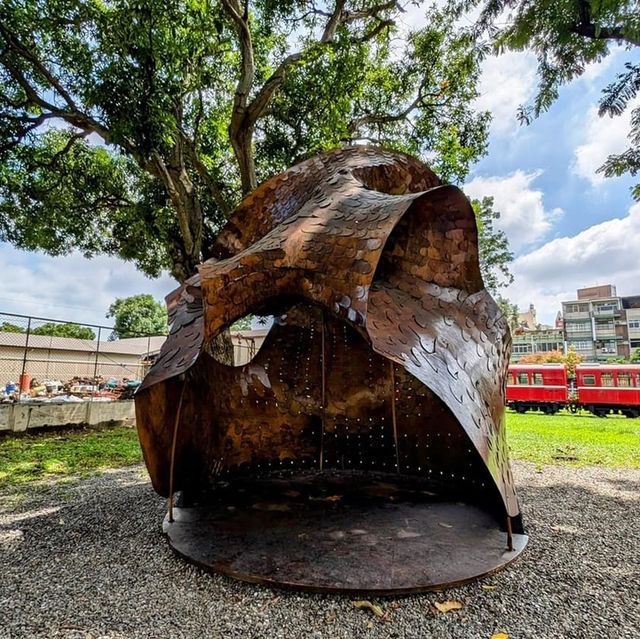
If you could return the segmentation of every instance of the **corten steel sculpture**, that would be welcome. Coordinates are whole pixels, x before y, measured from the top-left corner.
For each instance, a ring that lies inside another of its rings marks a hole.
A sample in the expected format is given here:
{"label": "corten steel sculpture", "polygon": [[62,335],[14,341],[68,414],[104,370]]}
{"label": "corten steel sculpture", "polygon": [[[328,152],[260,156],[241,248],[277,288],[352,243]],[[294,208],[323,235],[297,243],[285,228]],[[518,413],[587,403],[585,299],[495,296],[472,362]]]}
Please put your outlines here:
{"label": "corten steel sculpture", "polygon": [[[144,455],[155,490],[170,500],[164,527],[175,550],[203,566],[249,580],[319,590],[388,594],[430,589],[463,582],[502,567],[518,555],[526,544],[507,456],[504,428],[504,383],[511,344],[507,323],[484,286],[480,275],[475,218],[468,200],[458,188],[442,184],[430,169],[405,154],[355,146],[310,159],[267,181],[243,201],[219,235],[210,260],[168,298],[171,333],[136,397],[138,427]],[[276,318],[261,349],[250,363],[234,368],[209,355],[211,341],[248,313]],[[182,495],[179,507],[171,502],[176,491]]]}

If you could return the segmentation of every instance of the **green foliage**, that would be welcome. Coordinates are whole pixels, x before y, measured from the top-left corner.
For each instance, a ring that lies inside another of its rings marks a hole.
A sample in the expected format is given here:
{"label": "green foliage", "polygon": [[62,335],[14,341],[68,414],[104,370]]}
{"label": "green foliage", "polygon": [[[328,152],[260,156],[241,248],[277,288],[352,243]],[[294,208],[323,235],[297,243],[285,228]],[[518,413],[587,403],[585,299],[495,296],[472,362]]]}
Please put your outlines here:
{"label": "green foliage", "polygon": [[519,310],[517,304],[512,303],[506,298],[501,295],[497,295],[496,301],[502,313],[507,320],[509,327],[512,331],[518,328]]}
{"label": "green foliage", "polygon": [[[521,107],[519,114],[520,122],[527,123],[548,109],[558,96],[559,88],[582,74],[590,64],[600,62],[611,53],[611,44],[623,44],[629,49],[640,46],[640,3],[636,0],[602,0],[595,2],[587,0],[462,0],[457,2],[458,8],[482,7],[476,25],[477,34],[489,33],[497,53],[507,50],[530,50],[537,56],[539,80],[538,93],[533,104]],[[600,115],[619,116],[640,91],[640,65],[627,62],[623,73],[604,90],[600,105]],[[621,154],[611,156],[599,170],[607,176],[615,176],[629,173],[635,176],[640,170],[640,107],[632,111],[629,149]],[[634,197],[640,201],[640,184],[633,188]]]}
{"label": "green foliage", "polygon": [[106,317],[115,319],[115,325],[114,330],[110,337],[111,340],[152,335],[164,335],[168,332],[166,308],[163,304],[155,301],[151,294],[140,294],[126,298],[117,298],[110,306]]}
{"label": "green foliage", "polygon": [[637,347],[632,353],[630,359],[630,363],[639,364],[640,364],[640,347]]}
{"label": "green foliage", "polygon": [[483,279],[485,286],[492,294],[496,294],[499,288],[507,286],[513,282],[514,278],[509,269],[509,265],[514,259],[513,253],[509,249],[509,243],[505,233],[494,227],[494,222],[500,218],[500,213],[493,210],[493,198],[487,196],[481,200],[473,200],[471,203],[475,214],[478,231],[478,242],[480,266]]}
{"label": "green foliage", "polygon": [[21,333],[26,332],[26,329],[15,324],[8,322],[3,322],[0,326],[0,332]]}
{"label": "green foliage", "polygon": [[30,333],[34,335],[42,335],[60,337],[81,339],[88,340],[95,340],[96,335],[92,329],[81,326],[75,323],[46,323],[30,329]]}
{"label": "green foliage", "polygon": [[395,24],[402,11],[397,3],[354,0],[319,6],[303,3],[256,0],[245,5],[237,0],[150,0],[141,4],[122,0],[11,0],[0,7],[0,239],[22,248],[58,255],[77,249],[89,256],[106,253],[130,260],[152,277],[167,269],[181,281],[194,272],[196,263],[209,256],[208,251],[227,215],[256,184],[300,160],[347,142],[380,144],[419,155],[447,180],[463,180],[471,163],[486,152],[488,113],[476,113],[470,105],[478,94],[479,63],[486,50],[455,24],[455,12],[429,7],[423,28],[398,29]]}
{"label": "green foliage", "polygon": [[27,250],[41,249],[51,255],[61,255],[76,249],[88,257],[104,253],[136,260],[140,268],[150,275],[159,275],[160,271],[171,267],[168,236],[171,228],[172,212],[167,209],[156,184],[129,159],[109,152],[105,147],[89,145],[85,140],[77,141],[67,152],[62,153],[71,137],[68,132],[52,129],[46,131],[29,145],[25,144],[15,149],[10,162],[0,166],[0,239]]}
{"label": "green foliage", "polygon": [[567,374],[569,378],[575,378],[576,365],[580,363],[584,360],[583,356],[577,353],[574,346],[571,346],[566,353],[558,350],[525,354],[518,360],[518,364],[562,363],[566,365],[567,369]]}
{"label": "green foliage", "polygon": [[253,321],[253,315],[248,315],[238,320],[230,327],[230,331],[233,332],[246,331],[251,329],[252,319]]}

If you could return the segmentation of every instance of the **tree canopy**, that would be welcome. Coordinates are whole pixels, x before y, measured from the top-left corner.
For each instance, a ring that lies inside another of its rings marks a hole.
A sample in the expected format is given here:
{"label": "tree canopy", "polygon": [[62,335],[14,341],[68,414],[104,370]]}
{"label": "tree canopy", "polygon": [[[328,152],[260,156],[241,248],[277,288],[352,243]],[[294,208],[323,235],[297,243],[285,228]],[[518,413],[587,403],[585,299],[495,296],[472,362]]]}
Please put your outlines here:
{"label": "tree canopy", "polygon": [[5,321],[0,324],[0,332],[22,333],[26,332],[24,328],[18,325]]}
{"label": "tree canopy", "polygon": [[510,302],[510,300],[498,294],[496,301],[501,311],[505,317],[511,330],[515,330],[519,325],[519,309],[517,304]]}
{"label": "tree canopy", "polygon": [[500,218],[500,213],[493,210],[494,201],[492,197],[486,197],[481,200],[475,200],[471,202],[475,214],[478,231],[478,242],[480,266],[483,279],[485,286],[492,294],[496,294],[499,289],[512,283],[515,279],[509,269],[509,264],[515,259],[509,248],[509,242],[504,231],[495,228],[494,222]]}
{"label": "tree canopy", "polygon": [[30,329],[30,333],[34,335],[42,335],[90,340],[95,340],[96,336],[95,332],[90,328],[79,325],[75,323],[58,323],[48,322]]}
{"label": "tree canopy", "polygon": [[559,350],[526,354],[518,359],[518,364],[564,363],[567,367],[567,373],[569,377],[575,377],[576,365],[582,362],[584,359],[583,355],[578,354],[574,347],[570,347],[565,354]]}
{"label": "tree canopy", "polygon": [[223,0],[151,0],[141,3],[124,0],[11,0],[0,4],[0,239],[26,249],[40,249],[57,256],[76,248],[88,256],[104,253],[130,260],[152,277],[167,268],[179,281],[194,273],[195,265],[209,256],[209,248],[228,213],[260,182],[300,160],[346,142],[380,144],[421,156],[447,181],[462,181],[470,164],[485,152],[489,114],[474,111],[471,104],[478,94],[479,63],[486,51],[468,32],[456,26],[456,11],[430,8],[422,26],[404,25],[402,5],[392,0],[339,0],[318,3]]}
{"label": "tree canopy", "polygon": [[[539,82],[537,95],[532,105],[521,106],[519,114],[520,121],[527,123],[548,109],[557,98],[560,86],[583,74],[589,65],[600,61],[610,54],[612,44],[624,45],[628,50],[640,47],[640,2],[636,0],[501,0],[462,0],[458,5],[464,9],[480,6],[480,12],[476,26],[477,35],[489,33],[496,51],[529,49],[537,55]],[[640,91],[640,64],[627,61],[615,80],[604,90],[599,107],[599,115],[620,116]],[[632,110],[629,148],[622,153],[611,155],[599,170],[609,177],[628,173],[634,176],[640,171],[640,106]],[[640,200],[640,183],[633,188],[634,199]]]}
{"label": "tree canopy", "polygon": [[164,335],[168,332],[166,307],[162,303],[158,302],[149,294],[140,294],[125,298],[117,298],[110,306],[106,317],[115,319],[114,330],[109,339],[119,339],[152,335]]}
{"label": "tree canopy", "polygon": [[[91,340],[95,340],[96,335],[91,328],[79,325],[75,323],[63,323],[47,322],[38,326],[31,327],[28,332],[32,335],[39,335],[71,338]],[[0,332],[27,333],[27,327],[18,325],[8,322],[3,322],[0,326]]]}

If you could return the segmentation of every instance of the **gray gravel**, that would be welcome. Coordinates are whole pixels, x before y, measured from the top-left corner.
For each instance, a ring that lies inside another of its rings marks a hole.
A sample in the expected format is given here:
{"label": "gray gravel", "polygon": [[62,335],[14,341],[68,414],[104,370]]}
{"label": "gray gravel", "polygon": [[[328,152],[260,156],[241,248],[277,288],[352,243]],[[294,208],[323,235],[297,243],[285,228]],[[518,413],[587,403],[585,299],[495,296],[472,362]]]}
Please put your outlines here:
{"label": "gray gravel", "polygon": [[[490,638],[493,633],[506,632],[510,638],[594,638],[609,637],[637,639],[640,635],[640,471],[553,466],[540,469],[530,463],[513,464],[530,544],[522,560],[491,578],[442,593],[379,600],[382,609],[390,611],[387,621],[380,621],[368,611],[355,609],[349,598],[275,591],[204,572],[175,557],[160,532],[165,503],[153,492],[141,465],[77,481],[31,485],[0,491],[0,637],[247,637],[345,637],[386,637]],[[433,615],[432,603],[448,599],[464,603],[460,611]]]}

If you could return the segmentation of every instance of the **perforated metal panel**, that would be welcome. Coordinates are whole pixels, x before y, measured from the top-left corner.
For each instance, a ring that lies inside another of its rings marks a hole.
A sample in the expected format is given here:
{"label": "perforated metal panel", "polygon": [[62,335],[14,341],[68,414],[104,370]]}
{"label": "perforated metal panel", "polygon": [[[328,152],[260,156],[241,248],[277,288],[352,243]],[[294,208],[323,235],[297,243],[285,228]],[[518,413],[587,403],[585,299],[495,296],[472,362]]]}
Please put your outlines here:
{"label": "perforated metal panel", "polygon": [[[136,398],[140,437],[154,487],[164,496],[177,489],[203,500],[221,479],[262,478],[278,473],[369,472],[418,477],[433,486],[440,499],[465,499],[483,507],[498,523],[522,530],[504,439],[504,383],[510,348],[510,331],[496,304],[483,287],[479,269],[474,214],[466,197],[456,187],[444,186],[426,166],[404,155],[363,146],[328,153],[303,163],[263,184],[241,204],[221,233],[212,252],[220,257],[203,263],[195,276],[167,298],[173,327],[169,338]],[[232,368],[207,355],[207,343],[246,313],[275,315],[276,320],[261,349],[247,365]]]}

